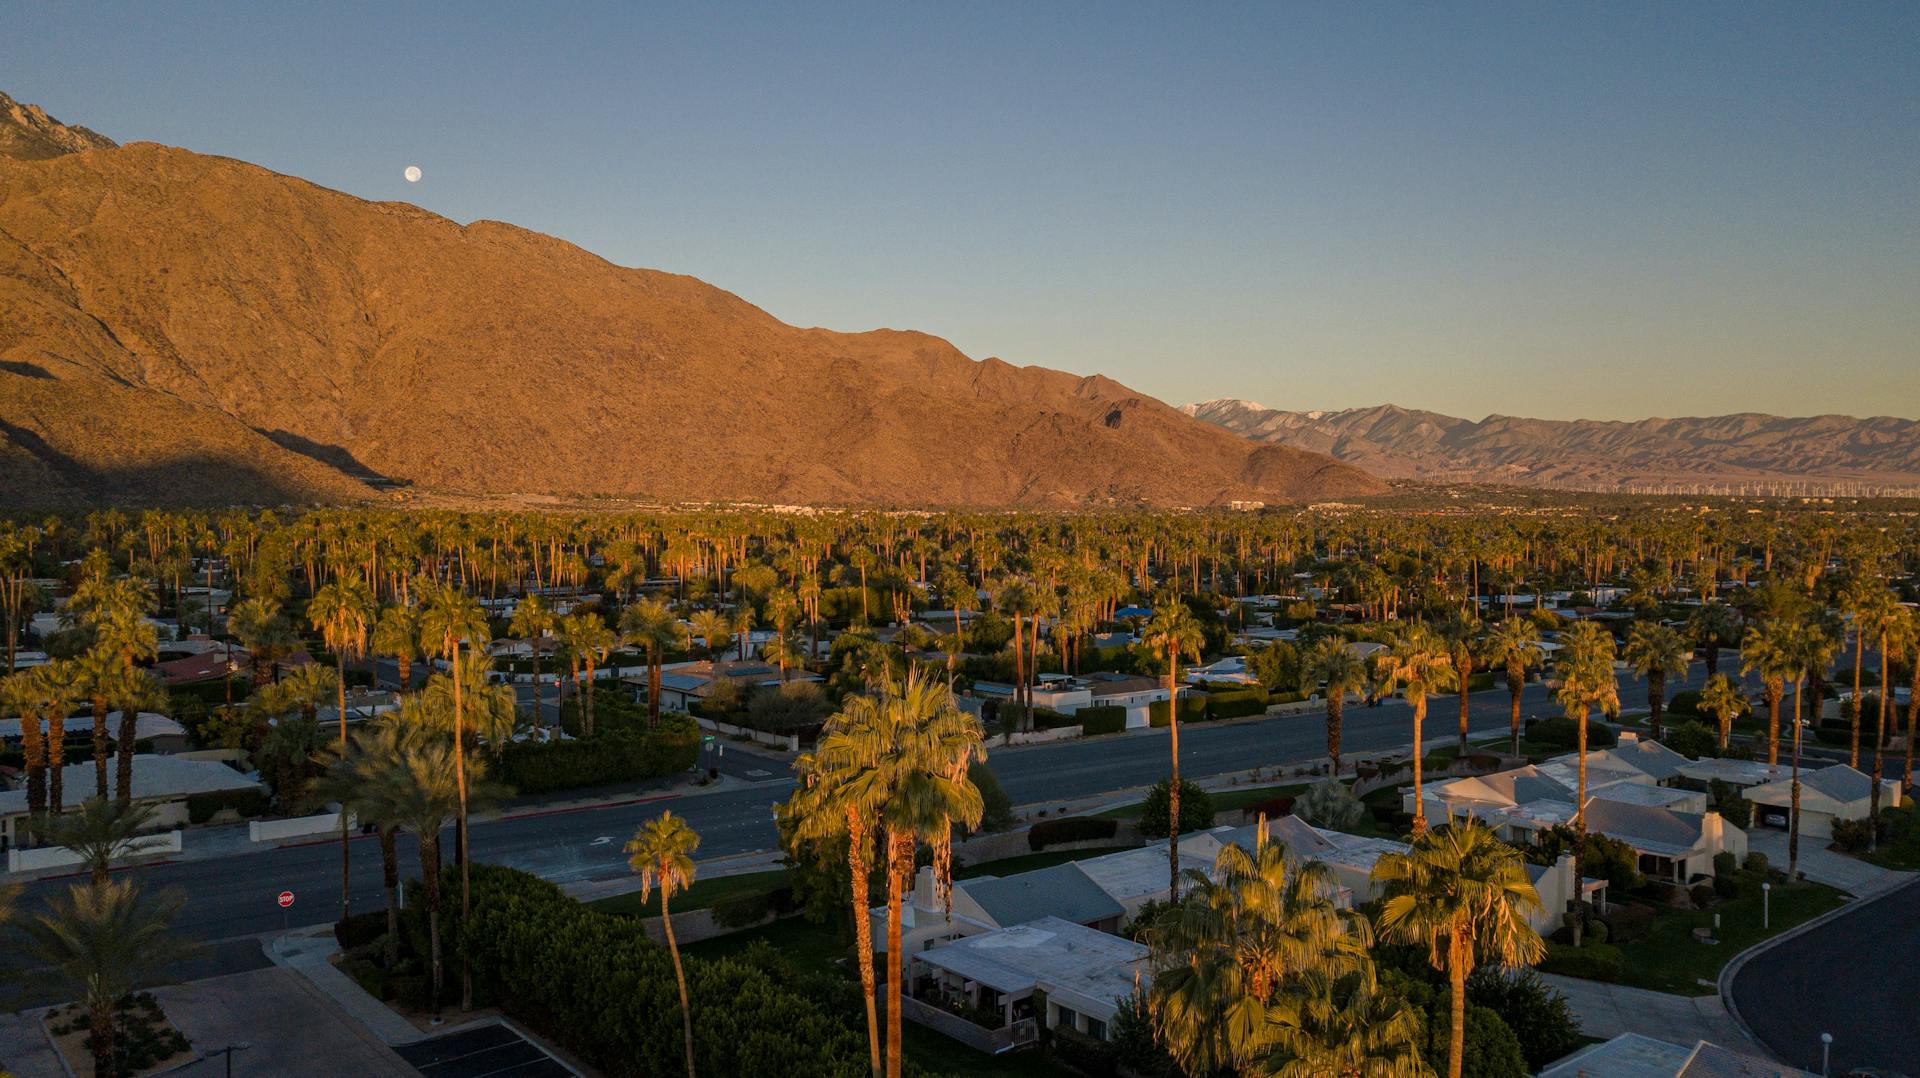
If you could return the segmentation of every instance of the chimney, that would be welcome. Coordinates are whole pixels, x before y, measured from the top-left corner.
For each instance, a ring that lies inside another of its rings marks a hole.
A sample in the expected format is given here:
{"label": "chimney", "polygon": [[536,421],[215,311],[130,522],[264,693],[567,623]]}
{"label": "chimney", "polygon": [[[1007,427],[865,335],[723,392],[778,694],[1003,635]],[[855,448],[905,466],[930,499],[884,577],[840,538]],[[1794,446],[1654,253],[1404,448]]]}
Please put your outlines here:
{"label": "chimney", "polygon": [[1618,732],[1617,739],[1620,746],[1627,746],[1637,744],[1639,739],[1639,735],[1636,731],[1626,730]]}

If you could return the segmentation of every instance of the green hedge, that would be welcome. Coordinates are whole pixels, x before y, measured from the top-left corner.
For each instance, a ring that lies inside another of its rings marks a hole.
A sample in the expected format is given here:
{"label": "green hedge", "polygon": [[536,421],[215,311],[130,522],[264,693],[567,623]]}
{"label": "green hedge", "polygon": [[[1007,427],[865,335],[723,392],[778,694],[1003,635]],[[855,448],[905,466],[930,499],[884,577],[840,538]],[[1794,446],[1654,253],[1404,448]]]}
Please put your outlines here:
{"label": "green hedge", "polygon": [[243,819],[259,816],[267,810],[269,799],[264,791],[257,789],[219,791],[189,795],[187,799],[189,822],[196,825],[205,823],[224,808],[233,808]]}
{"label": "green hedge", "polygon": [[1124,706],[1104,706],[1084,707],[1075,712],[1074,717],[1082,726],[1083,737],[1120,732],[1125,729],[1127,710]]}
{"label": "green hedge", "polygon": [[513,743],[503,751],[500,777],[520,795],[535,795],[561,790],[634,782],[687,770],[694,765],[700,743],[699,729],[690,718],[663,714],[660,728],[652,731],[615,730],[584,739],[538,743]]}
{"label": "green hedge", "polygon": [[[1207,697],[1183,694],[1179,698],[1179,720],[1184,723],[1203,722],[1207,720]],[[1163,728],[1169,725],[1167,701],[1152,701],[1149,706],[1150,725],[1155,728]]]}
{"label": "green hedge", "polygon": [[[639,920],[594,911],[564,896],[555,885],[511,869],[477,863],[471,867],[473,919],[450,934],[471,962],[477,989],[516,1018],[616,1078],[672,1074],[685,1070],[679,997],[669,954],[647,938]],[[859,1078],[867,1073],[867,1046],[857,1006],[841,1007],[832,994],[781,976],[776,963],[757,961],[750,955],[710,961],[683,955],[691,1006],[696,1070],[711,1075],[771,1074],[826,1078]],[[450,908],[458,910],[457,887]]]}
{"label": "green hedge", "polygon": [[1051,845],[1080,841],[1113,839],[1118,829],[1118,820],[1093,817],[1063,817],[1035,822],[1028,831],[1029,849],[1040,851]]}
{"label": "green hedge", "polygon": [[1209,718],[1220,719],[1264,714],[1270,698],[1264,688],[1255,687],[1246,689],[1210,694],[1205,702]]}

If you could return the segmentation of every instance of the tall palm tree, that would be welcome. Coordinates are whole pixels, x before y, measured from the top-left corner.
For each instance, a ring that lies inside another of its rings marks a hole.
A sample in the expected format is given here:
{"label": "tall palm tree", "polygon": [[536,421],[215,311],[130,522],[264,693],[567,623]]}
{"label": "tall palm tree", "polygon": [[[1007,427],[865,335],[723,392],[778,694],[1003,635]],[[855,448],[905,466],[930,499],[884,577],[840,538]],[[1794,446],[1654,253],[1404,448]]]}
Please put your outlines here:
{"label": "tall palm tree", "polygon": [[1630,670],[1646,680],[1651,732],[1654,739],[1659,741],[1662,731],[1661,723],[1667,678],[1684,676],[1690,649],[1679,633],[1669,627],[1654,622],[1637,622],[1631,628],[1623,656]]}
{"label": "tall palm tree", "polygon": [[[533,660],[535,716],[538,721],[541,705],[541,663],[546,637],[558,627],[558,620],[552,609],[537,594],[528,596],[517,604],[508,628],[510,633],[527,639],[532,650]],[[559,677],[556,673],[556,697],[560,694]],[[559,711],[561,702],[557,697],[556,702],[556,715]]]}
{"label": "tall palm tree", "polygon": [[[458,667],[463,710],[460,730],[469,746],[484,745],[497,757],[511,739],[519,718],[515,697],[509,685],[491,681],[492,660],[490,656],[469,651],[459,656]],[[403,721],[453,737],[455,729],[454,698],[456,690],[453,671],[434,674],[416,694],[402,705],[399,714]]]}
{"label": "tall palm tree", "polygon": [[[1793,687],[1792,729],[1793,733],[1790,791],[1789,848],[1789,878],[1796,878],[1801,822],[1801,796],[1800,765],[1803,733],[1802,715],[1803,691],[1809,680],[1824,675],[1840,645],[1838,638],[1830,632],[1828,624],[1817,614],[1793,625],[1789,647],[1789,674]],[[1820,704],[1816,694],[1813,713],[1818,714]]]}
{"label": "tall palm tree", "polygon": [[936,890],[950,902],[952,832],[955,826],[977,827],[983,812],[981,795],[968,776],[968,764],[986,758],[978,721],[959,710],[945,686],[912,669],[902,682],[887,676],[877,695],[854,696],[828,721],[814,755],[815,765],[862,810],[878,814],[886,848],[888,943],[886,1075],[899,1078],[903,1050],[900,996],[905,967],[900,940],[905,889],[913,874],[917,849],[923,844],[932,847]]}
{"label": "tall palm tree", "polygon": [[1521,706],[1528,670],[1543,664],[1545,652],[1541,647],[1539,630],[1530,618],[1509,617],[1494,626],[1487,639],[1486,660],[1490,665],[1502,668],[1510,697],[1510,717],[1511,751],[1517,755],[1520,749],[1522,727]]}
{"label": "tall palm tree", "polygon": [[370,648],[374,655],[392,658],[396,662],[399,690],[403,693],[411,689],[411,675],[412,663],[421,653],[421,637],[416,608],[397,604],[384,607],[371,631]]}
{"label": "tall palm tree", "polygon": [[[1839,593],[1839,609],[1848,618],[1842,631],[1842,645],[1847,629],[1851,630],[1853,638],[1851,729],[1849,765],[1858,770],[1861,726],[1862,672],[1864,652],[1868,638],[1875,635],[1874,624],[1888,606],[1896,601],[1884,582],[1857,569],[1855,574]],[[1815,698],[1815,714],[1821,710],[1821,700]]]}
{"label": "tall palm tree", "polygon": [[1253,851],[1231,843],[1219,850],[1211,872],[1189,871],[1187,892],[1153,918],[1147,933],[1155,973],[1148,997],[1149,1009],[1170,1053],[1188,1074],[1212,1074],[1233,1069],[1262,1073],[1256,1064],[1269,1048],[1264,1037],[1269,1019],[1307,972],[1372,974],[1370,929],[1364,917],[1340,911],[1335,904],[1336,882],[1325,864],[1295,858],[1283,845],[1266,840],[1264,819],[1257,830]]}
{"label": "tall palm tree", "polygon": [[1341,769],[1341,740],[1344,699],[1349,692],[1363,691],[1368,683],[1368,673],[1365,665],[1342,636],[1329,636],[1317,641],[1307,653],[1302,664],[1302,677],[1307,686],[1324,685],[1327,752],[1331,767],[1330,774],[1337,776]]}
{"label": "tall palm tree", "polygon": [[1204,638],[1202,629],[1183,599],[1169,589],[1156,597],[1153,616],[1141,630],[1141,643],[1151,654],[1163,658],[1167,664],[1168,724],[1170,740],[1169,817],[1169,859],[1170,899],[1177,899],[1179,886],[1180,778],[1178,703],[1180,665],[1183,659],[1200,660]]}
{"label": "tall palm tree", "polygon": [[1594,708],[1611,717],[1619,712],[1618,684],[1614,674],[1615,642],[1611,634],[1594,621],[1582,621],[1563,635],[1556,670],[1560,682],[1554,697],[1576,726],[1577,760],[1577,787],[1574,826],[1582,837],[1587,832],[1585,819],[1588,728],[1589,717]]}
{"label": "tall palm tree", "polygon": [[431,981],[436,1010],[442,997],[444,981],[439,917],[442,910],[440,832],[468,806],[484,806],[505,792],[487,779],[484,760],[475,757],[461,769],[460,754],[453,739],[436,735],[407,734],[402,737],[385,796],[392,798],[393,820],[417,838],[421,863],[423,903],[428,916]]}
{"label": "tall palm tree", "polygon": [[871,1074],[875,1078],[882,1075],[881,1043],[870,919],[871,873],[876,869],[878,818],[874,808],[863,801],[869,790],[848,781],[861,773],[822,767],[812,754],[800,754],[793,763],[797,784],[792,796],[775,811],[791,823],[796,850],[805,842],[831,848],[843,840],[847,845],[852,921],[855,933],[856,955],[866,1012]]}
{"label": "tall palm tree", "polygon": [[108,763],[109,745],[107,714],[113,698],[123,691],[126,672],[113,649],[96,646],[85,652],[75,660],[75,669],[91,712],[93,756],[96,783],[95,796],[104,798],[109,795]]}
{"label": "tall palm tree", "polygon": [[1389,692],[1400,688],[1413,710],[1413,732],[1412,755],[1415,809],[1412,824],[1413,835],[1422,834],[1427,828],[1423,796],[1423,760],[1422,737],[1429,696],[1452,688],[1458,680],[1447,644],[1425,623],[1415,622],[1400,632],[1387,650],[1376,657],[1376,675]]}
{"label": "tall palm tree", "polygon": [[1688,632],[1701,646],[1708,677],[1718,673],[1719,652],[1722,646],[1739,642],[1742,627],[1738,614],[1729,604],[1715,600],[1709,600],[1693,611],[1688,620]]}
{"label": "tall palm tree", "polygon": [[648,655],[648,718],[650,727],[658,727],[660,707],[660,677],[663,651],[677,640],[677,620],[665,602],[657,599],[645,599],[624,607],[620,620],[620,632],[625,642],[645,647]]}
{"label": "tall palm tree", "polygon": [[[1905,758],[1900,782],[1903,787],[1911,784],[1916,718],[1920,718],[1920,617],[1904,607],[1885,627],[1882,650],[1883,664],[1889,656],[1905,656],[1911,679],[1909,693],[1908,720],[1905,741]],[[1890,706],[1894,686],[1883,676],[1883,709]],[[1899,718],[1895,714],[1894,719],[1897,728]]]}
{"label": "tall palm tree", "polygon": [[582,610],[569,615],[561,622],[562,636],[569,654],[583,666],[586,674],[586,687],[584,693],[576,692],[576,703],[581,715],[583,732],[590,737],[594,732],[594,698],[597,667],[610,653],[618,639],[595,610]]}
{"label": "tall palm tree", "polygon": [[1858,668],[1861,637],[1874,638],[1878,644],[1880,688],[1873,748],[1872,787],[1870,798],[1870,849],[1877,849],[1877,828],[1880,806],[1888,707],[1893,693],[1891,678],[1890,651],[1897,646],[1904,646],[1901,636],[1912,617],[1911,612],[1901,605],[1891,591],[1882,587],[1868,597],[1856,614],[1855,685],[1852,707],[1854,726],[1858,727],[1864,700],[1860,692]]}
{"label": "tall palm tree", "polygon": [[26,924],[31,954],[60,979],[74,988],[88,1012],[95,1075],[123,1074],[118,1054],[115,1012],[122,998],[171,963],[197,954],[200,949],[169,934],[169,929],[184,903],[184,897],[168,892],[150,900],[144,899],[131,880],[70,887],[66,895],[50,899],[47,910]]}
{"label": "tall palm tree", "polygon": [[398,941],[398,902],[399,868],[396,835],[402,823],[402,790],[407,777],[404,760],[418,738],[427,735],[418,727],[382,717],[355,731],[344,756],[333,750],[324,758],[326,768],[310,794],[315,801],[340,803],[343,816],[350,813],[361,823],[373,825],[379,838],[387,912],[388,940]]}
{"label": "tall palm tree", "polygon": [[731,624],[724,614],[715,609],[702,609],[694,613],[690,620],[691,631],[702,638],[709,662],[718,663],[731,642]]}
{"label": "tall palm tree", "polygon": [[88,870],[92,886],[98,887],[108,882],[111,863],[139,833],[153,823],[155,810],[147,805],[124,805],[108,799],[96,797],[87,799],[77,811],[54,818],[45,825],[43,838],[50,844],[65,848],[79,857]]}
{"label": "tall palm tree", "polygon": [[1793,654],[1796,632],[1794,624],[1788,617],[1770,617],[1750,629],[1743,638],[1741,652],[1743,674],[1757,673],[1761,677],[1763,697],[1768,709],[1768,766],[1777,766],[1780,735],[1780,721],[1785,685],[1795,661]]}
{"label": "tall palm tree", "polygon": [[1277,1078],[1419,1078],[1432,1074],[1419,1053],[1420,1019],[1417,1011],[1402,997],[1381,989],[1371,969],[1337,974],[1321,970],[1305,970],[1296,976],[1296,988],[1268,1007],[1262,1041],[1269,1047],[1253,1072]]}
{"label": "tall palm tree", "polygon": [[[468,833],[469,797],[468,765],[465,752],[463,677],[458,676],[462,646],[477,649],[485,646],[489,637],[488,623],[477,601],[452,585],[433,585],[427,592],[420,616],[422,639],[430,651],[447,658],[452,676],[454,773],[459,796],[456,831],[456,848],[461,871],[462,924],[470,920],[470,881]],[[463,964],[462,1011],[471,1011],[471,966]]]}
{"label": "tall palm tree", "polygon": [[1458,751],[1463,757],[1467,752],[1470,712],[1469,689],[1482,629],[1479,618],[1471,608],[1463,607],[1439,625],[1437,631],[1447,647],[1454,671],[1454,680],[1458,703]]}
{"label": "tall palm tree", "polygon": [[227,631],[247,648],[253,684],[259,685],[278,678],[281,661],[298,649],[299,642],[291,624],[283,614],[279,602],[270,598],[257,596],[241,601],[233,607],[227,620]]}
{"label": "tall palm tree", "polygon": [[[371,592],[359,576],[347,575],[321,587],[308,603],[307,617],[336,661],[336,674],[338,751],[343,757],[347,751],[346,663],[349,658],[359,659],[365,653],[375,605]],[[340,815],[341,882],[341,921],[350,916],[350,854],[348,816],[344,808]]]}
{"label": "tall palm tree", "polygon": [[692,884],[696,872],[692,856],[699,844],[699,836],[684,820],[668,811],[642,825],[624,847],[631,869],[640,876],[640,902],[646,902],[652,889],[657,885],[661,895],[661,920],[675,971],[682,1009],[685,1056],[688,1078],[695,1076],[693,1031],[688,988],[673,928],[670,901],[672,896]]}
{"label": "tall palm tree", "polygon": [[23,763],[26,774],[28,815],[26,833],[32,833],[37,829],[45,812],[47,758],[42,709],[42,694],[38,680],[31,671],[18,671],[0,679],[0,714],[18,714],[21,723]]}
{"label": "tall palm tree", "polygon": [[1748,708],[1748,701],[1739,687],[1724,674],[1714,674],[1709,679],[1702,692],[1699,706],[1714,715],[1716,719],[1719,749],[1723,751],[1727,748],[1732,723],[1734,719]]}
{"label": "tall palm tree", "polygon": [[1460,1078],[1463,1065],[1467,976],[1480,959],[1507,967],[1530,965],[1545,955],[1545,944],[1530,925],[1529,915],[1542,905],[1518,852],[1470,816],[1416,837],[1408,854],[1383,854],[1374,867],[1373,878],[1386,886],[1380,917],[1380,930],[1385,939],[1426,947],[1432,967],[1448,975],[1451,988],[1451,1021],[1448,1078]]}
{"label": "tall palm tree", "polygon": [[65,720],[85,697],[85,673],[76,660],[54,660],[34,670],[35,685],[39,692],[42,709],[47,721],[48,787],[48,811],[57,817],[64,809],[63,791],[66,756]]}
{"label": "tall palm tree", "polygon": [[109,703],[120,711],[120,721],[115,739],[116,774],[115,781],[115,798],[123,805],[130,802],[133,767],[137,744],[138,715],[144,711],[160,712],[170,709],[170,699],[160,681],[146,669],[125,669],[112,682]]}

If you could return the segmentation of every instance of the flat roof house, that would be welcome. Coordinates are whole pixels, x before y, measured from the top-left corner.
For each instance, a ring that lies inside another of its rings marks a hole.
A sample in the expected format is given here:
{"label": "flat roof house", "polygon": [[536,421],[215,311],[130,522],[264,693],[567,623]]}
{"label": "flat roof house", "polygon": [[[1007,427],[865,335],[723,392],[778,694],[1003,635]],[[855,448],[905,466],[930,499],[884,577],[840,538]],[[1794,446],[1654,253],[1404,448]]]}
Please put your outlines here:
{"label": "flat roof house", "polygon": [[[244,790],[265,790],[261,784],[220,763],[149,754],[134,755],[130,796],[135,803],[154,805],[156,812],[152,825],[156,830],[177,827],[188,822],[187,798],[195,794]],[[28,817],[27,789],[0,791],[0,849],[19,844]],[[62,772],[63,787],[70,807],[91,795],[95,787],[94,765],[89,761],[66,766]]]}
{"label": "flat roof house", "polygon": [[1623,1033],[1603,1042],[1588,1046],[1543,1069],[1537,1078],[1736,1078],[1813,1078],[1812,1073],[1719,1046],[1703,1040],[1686,1047],[1635,1033]]}
{"label": "flat roof house", "polygon": [[[1117,932],[1128,911],[1073,861],[1058,865],[1003,877],[985,876],[953,881],[950,913],[936,895],[932,868],[922,867],[902,911],[902,951],[910,955],[958,938],[1051,916],[1100,931]],[[869,910],[875,953],[886,950],[885,906]],[[1164,850],[1160,861],[1163,894],[1165,879]]]}
{"label": "flat roof house", "polygon": [[[1039,1024],[1051,1029],[1068,1028],[1099,1041],[1111,1040],[1118,1008],[1147,980],[1149,949],[1142,944],[1052,916],[964,938],[912,956],[908,966],[905,1015],[986,1052],[998,1052],[1036,1042]],[[1044,996],[1044,1014],[1037,1011],[1038,996]]]}
{"label": "flat roof house", "polygon": [[[1800,831],[1803,837],[1825,840],[1831,839],[1833,821],[1866,819],[1871,812],[1872,778],[1851,766],[1839,764],[1815,770],[1801,772]],[[1789,777],[1749,788],[1743,795],[1755,805],[1754,826],[1787,831],[1790,823],[1791,781]],[[1899,805],[1901,796],[1901,782],[1897,779],[1882,779],[1881,807]]]}

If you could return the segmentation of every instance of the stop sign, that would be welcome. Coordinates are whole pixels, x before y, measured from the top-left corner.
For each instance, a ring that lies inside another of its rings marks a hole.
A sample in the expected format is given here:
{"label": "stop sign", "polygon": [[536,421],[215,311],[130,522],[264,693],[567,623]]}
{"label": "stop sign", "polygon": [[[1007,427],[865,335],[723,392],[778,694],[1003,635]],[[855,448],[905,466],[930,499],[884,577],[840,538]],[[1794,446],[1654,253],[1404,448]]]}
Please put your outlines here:
{"label": "stop sign", "polygon": [[289,891],[281,891],[277,897],[277,904],[284,909],[289,908],[294,904],[295,896],[293,892]]}

